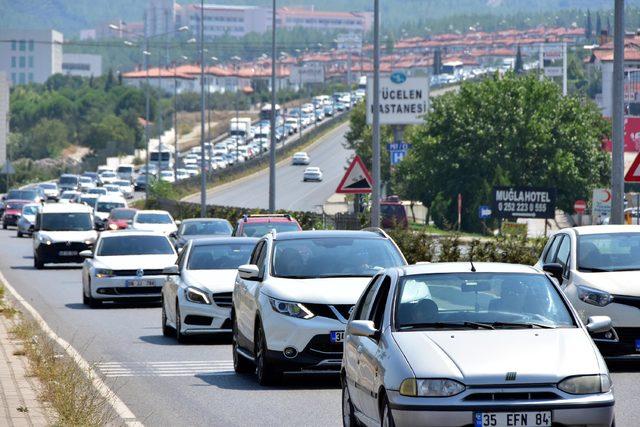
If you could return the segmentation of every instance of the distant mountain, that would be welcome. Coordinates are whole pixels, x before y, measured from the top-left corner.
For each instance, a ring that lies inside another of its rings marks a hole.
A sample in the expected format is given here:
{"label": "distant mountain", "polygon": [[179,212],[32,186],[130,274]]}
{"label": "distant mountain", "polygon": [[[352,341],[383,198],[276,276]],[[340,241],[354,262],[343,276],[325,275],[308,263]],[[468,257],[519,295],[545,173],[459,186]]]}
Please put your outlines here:
{"label": "distant mountain", "polygon": [[[54,28],[70,36],[77,34],[82,28],[92,28],[99,24],[121,18],[125,21],[141,21],[147,0],[0,0],[0,27],[9,28]],[[455,14],[509,14],[517,12],[545,12],[563,9],[610,9],[614,3],[610,0],[427,0],[380,0],[383,14],[383,25],[402,25],[402,23],[421,19],[427,21]],[[318,10],[372,10],[372,0],[278,0],[278,7],[287,6],[308,6],[315,5]],[[206,3],[229,4],[236,5],[241,4],[258,5],[270,7],[272,0],[211,0]],[[627,0],[627,5],[640,6],[640,0]],[[183,0],[178,3],[193,3],[197,1]]]}

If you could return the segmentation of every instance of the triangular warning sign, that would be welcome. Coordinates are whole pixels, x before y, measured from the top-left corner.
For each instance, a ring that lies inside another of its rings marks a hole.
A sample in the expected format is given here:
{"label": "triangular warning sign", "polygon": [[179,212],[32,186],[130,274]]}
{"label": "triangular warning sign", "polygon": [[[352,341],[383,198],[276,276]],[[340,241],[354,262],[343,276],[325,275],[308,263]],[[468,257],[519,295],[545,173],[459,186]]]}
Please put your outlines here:
{"label": "triangular warning sign", "polygon": [[631,166],[627,172],[624,178],[625,182],[640,182],[640,153],[638,153]]}
{"label": "triangular warning sign", "polygon": [[356,155],[346,171],[336,190],[336,193],[359,194],[371,193],[372,189],[372,179],[367,169],[359,156]]}

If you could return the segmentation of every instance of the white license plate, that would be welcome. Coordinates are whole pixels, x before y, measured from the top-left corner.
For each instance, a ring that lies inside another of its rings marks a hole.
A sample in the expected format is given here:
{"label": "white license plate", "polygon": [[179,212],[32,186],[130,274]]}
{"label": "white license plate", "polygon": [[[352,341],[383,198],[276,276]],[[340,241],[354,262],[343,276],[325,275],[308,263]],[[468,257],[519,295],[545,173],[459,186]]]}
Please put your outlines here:
{"label": "white license plate", "polygon": [[143,279],[139,280],[129,280],[125,281],[125,286],[130,287],[151,287],[155,286],[155,281],[153,280],[148,280]]}
{"label": "white license plate", "polygon": [[332,331],[330,334],[330,342],[333,343],[341,343],[344,341],[344,337],[345,333],[344,331]]}
{"label": "white license plate", "polygon": [[474,427],[547,427],[552,426],[552,422],[551,411],[545,411],[541,412],[522,412],[500,413],[475,413],[474,418]]}
{"label": "white license plate", "polygon": [[59,251],[59,256],[76,256],[78,255],[78,251]]}

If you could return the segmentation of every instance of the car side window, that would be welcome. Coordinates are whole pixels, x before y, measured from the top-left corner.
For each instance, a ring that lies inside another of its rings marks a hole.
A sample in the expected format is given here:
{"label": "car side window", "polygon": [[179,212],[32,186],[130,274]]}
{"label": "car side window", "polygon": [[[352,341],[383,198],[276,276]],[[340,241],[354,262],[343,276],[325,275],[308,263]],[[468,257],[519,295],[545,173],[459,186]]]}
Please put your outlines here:
{"label": "car side window", "polygon": [[566,273],[569,267],[569,260],[570,250],[571,246],[570,237],[566,235],[564,235],[558,249],[555,261],[556,262],[562,265],[565,272]]}
{"label": "car side window", "polygon": [[249,264],[257,265],[258,261],[258,258],[265,243],[265,241],[261,241],[259,242],[258,242],[254,248],[254,249],[250,258]]}
{"label": "car side window", "polygon": [[380,284],[384,276],[378,276],[372,280],[369,286],[361,298],[359,305],[354,316],[354,320],[366,320],[371,307]]}
{"label": "car side window", "polygon": [[554,258],[559,244],[562,239],[562,235],[558,235],[554,236],[548,247],[547,251],[544,258],[544,263],[550,263],[554,262]]}
{"label": "car side window", "polygon": [[375,298],[372,308],[368,316],[368,320],[373,321],[376,329],[380,330],[382,326],[383,317],[390,288],[391,282],[390,277],[386,276],[383,279]]}
{"label": "car side window", "polygon": [[265,241],[261,248],[260,252],[259,252],[256,265],[259,267],[260,273],[262,275],[264,275],[266,268],[267,263],[265,262],[268,250],[268,246],[266,241]]}
{"label": "car side window", "polygon": [[176,261],[176,263],[178,266],[180,271],[182,271],[185,265],[186,261],[186,254],[188,250],[188,247],[184,247],[182,251],[181,250]]}

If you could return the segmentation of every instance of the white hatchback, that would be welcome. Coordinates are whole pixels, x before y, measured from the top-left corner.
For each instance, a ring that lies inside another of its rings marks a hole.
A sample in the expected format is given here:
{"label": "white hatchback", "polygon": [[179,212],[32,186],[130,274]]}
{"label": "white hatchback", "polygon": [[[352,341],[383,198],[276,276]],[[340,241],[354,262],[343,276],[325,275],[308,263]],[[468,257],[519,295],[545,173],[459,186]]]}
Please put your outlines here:
{"label": "white hatchback", "polygon": [[135,215],[132,221],[131,228],[140,231],[152,231],[161,232],[168,236],[172,235],[177,231],[177,227],[180,223],[180,221],[175,221],[169,212],[161,210],[139,210]]}

